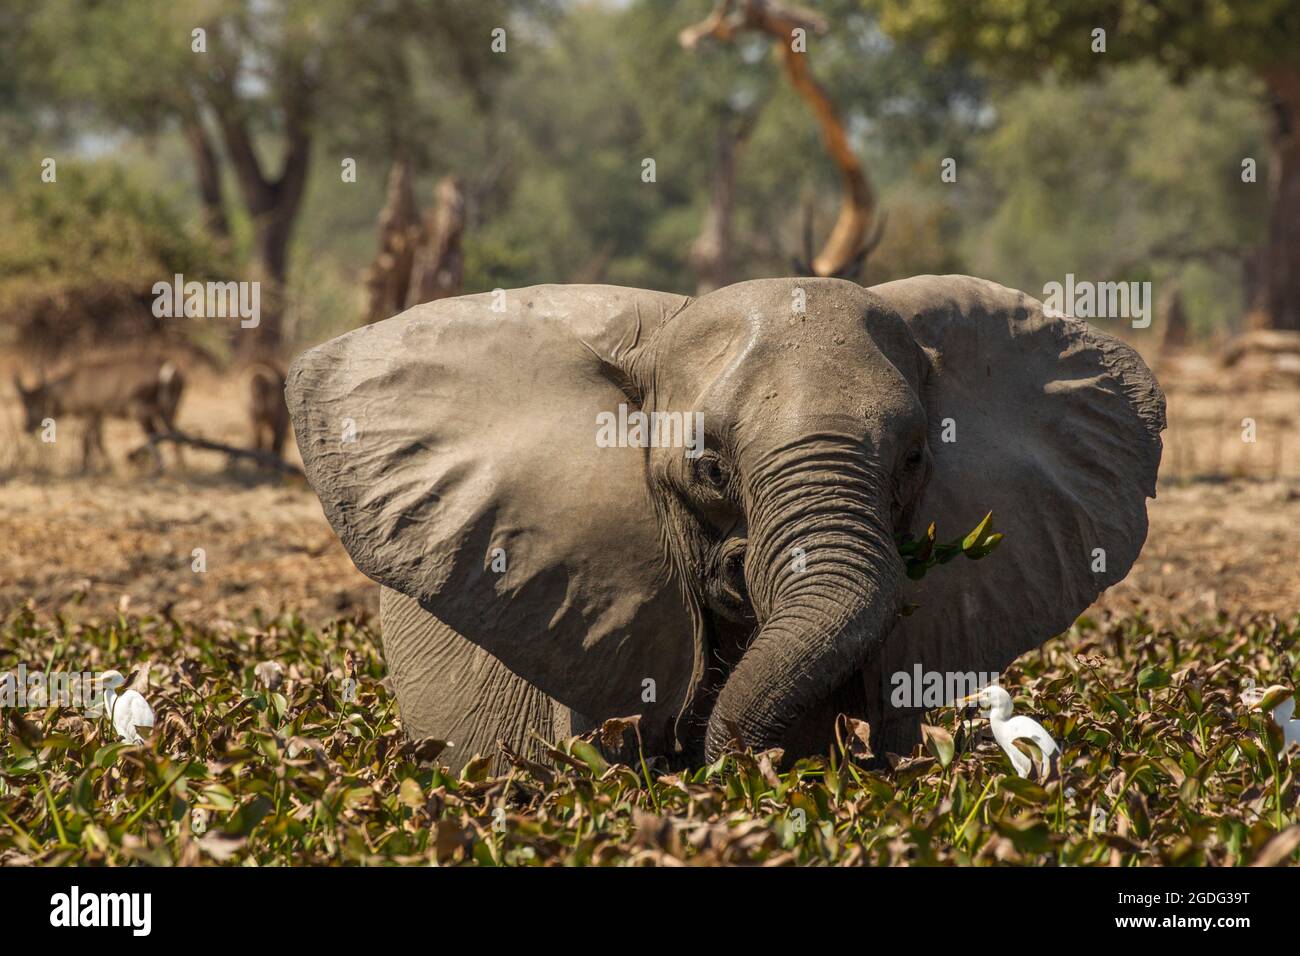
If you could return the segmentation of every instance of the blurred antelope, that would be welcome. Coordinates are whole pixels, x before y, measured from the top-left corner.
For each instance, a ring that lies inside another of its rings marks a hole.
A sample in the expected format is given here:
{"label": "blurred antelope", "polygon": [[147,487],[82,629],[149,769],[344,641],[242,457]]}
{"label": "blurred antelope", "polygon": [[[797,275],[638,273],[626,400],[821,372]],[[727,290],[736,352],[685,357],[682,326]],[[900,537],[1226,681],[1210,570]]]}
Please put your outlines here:
{"label": "blurred antelope", "polygon": [[[184,379],[179,369],[169,361],[158,357],[96,358],[85,362],[49,381],[43,381],[30,389],[25,388],[19,375],[15,374],[14,383],[24,406],[26,430],[35,432],[41,429],[45,420],[70,417],[84,420],[82,470],[89,470],[93,454],[97,451],[105,463],[112,466],[103,445],[102,426],[105,417],[137,420],[147,437],[175,430],[175,415],[184,386]],[[156,462],[161,469],[162,461],[156,446],[150,446]],[[176,450],[178,463],[183,462],[179,446]]]}
{"label": "blurred antelope", "polygon": [[260,363],[253,366],[250,384],[250,422],[253,435],[253,446],[255,450],[271,454],[280,459],[289,424],[288,413],[284,397],[285,379],[283,371],[272,364]]}

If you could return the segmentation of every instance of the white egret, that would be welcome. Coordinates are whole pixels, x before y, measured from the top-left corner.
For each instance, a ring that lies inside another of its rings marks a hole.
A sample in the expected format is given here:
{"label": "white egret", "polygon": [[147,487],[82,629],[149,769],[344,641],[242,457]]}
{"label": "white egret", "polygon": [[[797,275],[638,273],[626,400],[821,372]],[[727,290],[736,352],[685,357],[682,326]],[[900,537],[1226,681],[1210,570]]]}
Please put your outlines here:
{"label": "white egret", "polygon": [[1273,721],[1283,733],[1285,748],[1293,744],[1300,744],[1300,720],[1294,719],[1295,701],[1295,692],[1281,685],[1274,685],[1266,688],[1251,687],[1241,693],[1241,699],[1247,706],[1264,710],[1270,714]]}
{"label": "white egret", "polygon": [[123,675],[114,669],[103,673],[100,678],[104,691],[104,708],[115,729],[124,742],[131,744],[142,744],[145,737],[151,734],[154,724],[154,712],[144,697],[134,685],[127,688],[119,694],[116,689],[126,681]]}
{"label": "white egret", "polygon": [[994,683],[975,693],[955,702],[956,706],[968,706],[976,704],[987,709],[991,727],[995,740],[1006,754],[1020,777],[1028,777],[1032,769],[1032,760],[1013,743],[1019,739],[1027,739],[1039,748],[1046,765],[1059,750],[1055,741],[1038,722],[1027,716],[1012,717],[1012,700],[1007,691]]}
{"label": "white egret", "polygon": [[259,663],[253,671],[256,677],[268,691],[274,692],[278,690],[284,681],[284,668],[278,661],[269,660]]}
{"label": "white egret", "polygon": [[1285,741],[1288,746],[1292,744],[1300,744],[1300,722],[1294,718],[1295,702],[1293,694],[1283,699],[1273,710],[1273,718],[1283,732]]}

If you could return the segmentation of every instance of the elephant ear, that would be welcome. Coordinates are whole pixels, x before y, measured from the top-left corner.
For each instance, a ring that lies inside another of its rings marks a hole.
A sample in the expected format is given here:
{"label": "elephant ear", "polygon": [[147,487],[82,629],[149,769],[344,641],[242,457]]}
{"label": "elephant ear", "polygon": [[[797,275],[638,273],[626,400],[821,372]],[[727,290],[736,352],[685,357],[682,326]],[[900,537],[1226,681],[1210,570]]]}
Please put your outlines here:
{"label": "elephant ear", "polygon": [[288,373],[286,393],[305,470],[330,522],[357,567],[374,580],[419,601],[425,609],[560,703],[591,717],[645,712],[645,680],[653,680],[660,706],[682,704],[692,671],[694,629],[675,583],[670,580],[645,476],[644,448],[597,446],[598,415],[635,402],[621,370],[646,337],[690,301],[681,296],[604,286],[541,286],[431,302],[336,338],[299,356]]}
{"label": "elephant ear", "polygon": [[933,472],[914,514],[915,532],[934,520],[940,541],[970,532],[990,510],[1003,539],[994,551],[978,561],[959,557],[908,585],[906,599],[916,606],[884,643],[882,677],[887,695],[897,691],[896,673],[915,675],[914,666],[948,675],[1001,671],[1020,654],[1065,631],[1102,591],[1124,578],[1138,556],[1147,532],[1146,497],[1154,497],[1165,419],[1164,397],[1149,370],[1133,348],[1077,319],[1046,314],[1039,300],[985,280],[962,276],[925,276],[879,285],[870,290],[905,320],[926,356],[921,395],[928,415]]}

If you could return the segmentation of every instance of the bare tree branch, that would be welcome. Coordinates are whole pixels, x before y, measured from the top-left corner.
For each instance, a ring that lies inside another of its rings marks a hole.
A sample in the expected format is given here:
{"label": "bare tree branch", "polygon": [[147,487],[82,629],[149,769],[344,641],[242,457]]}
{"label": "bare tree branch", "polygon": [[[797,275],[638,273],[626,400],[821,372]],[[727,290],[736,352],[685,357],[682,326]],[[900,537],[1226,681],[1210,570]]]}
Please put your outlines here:
{"label": "bare tree branch", "polygon": [[801,8],[780,6],[764,0],[721,0],[708,18],[678,34],[683,48],[693,50],[706,38],[729,43],[740,30],[753,30],[770,36],[791,84],[811,109],[820,126],[824,143],[841,176],[843,195],[839,215],[828,239],[809,265],[813,273],[820,276],[844,275],[852,271],[864,253],[867,237],[875,220],[876,199],[862,163],[853,151],[844,125],[830,97],[809,71],[805,54],[795,50],[794,30],[822,34],[827,28],[826,21],[817,14]]}

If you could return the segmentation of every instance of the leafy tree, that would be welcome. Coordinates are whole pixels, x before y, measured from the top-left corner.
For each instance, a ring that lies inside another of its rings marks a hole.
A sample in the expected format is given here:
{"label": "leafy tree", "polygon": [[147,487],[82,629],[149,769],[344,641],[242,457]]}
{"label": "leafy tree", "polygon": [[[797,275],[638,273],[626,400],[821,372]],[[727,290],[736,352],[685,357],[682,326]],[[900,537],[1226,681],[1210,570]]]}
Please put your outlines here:
{"label": "leafy tree", "polygon": [[1241,184],[1234,187],[1242,150],[1265,146],[1263,120],[1253,108],[1254,82],[1237,74],[1202,73],[1183,85],[1174,84],[1153,64],[1135,63],[1110,71],[1087,83],[1042,82],[1011,87],[991,100],[999,122],[972,144],[971,159],[959,178],[978,185],[962,215],[965,260],[974,272],[1023,289],[1041,288],[1047,276],[1060,281],[1068,271],[1083,277],[1115,277],[1153,281],[1164,296],[1177,287],[1197,327],[1241,318],[1244,268],[1268,207],[1263,191]]}
{"label": "leafy tree", "polygon": [[[467,289],[543,281],[606,281],[693,293],[704,281],[694,252],[710,221],[725,140],[734,141],[731,253],[712,281],[790,274],[803,249],[804,208],[811,200],[819,233],[828,232],[840,198],[838,173],[806,104],[786,80],[765,35],[739,34],[735,46],[702,43],[694,54],[683,49],[677,35],[709,14],[710,1],[634,0],[628,4],[577,5],[530,35],[501,90],[494,115],[481,120],[501,125],[500,150],[510,164],[481,208],[482,220],[467,232]],[[835,102],[882,195],[888,226],[869,266],[871,282],[923,271],[953,271],[952,218],[943,189],[918,186],[912,167],[950,155],[963,156],[974,129],[983,84],[959,66],[922,72],[915,52],[890,43],[853,0],[818,3],[829,29],[808,39],[808,66]],[[655,159],[657,182],[642,183],[640,162]]]}
{"label": "leafy tree", "polygon": [[210,237],[185,225],[169,192],[109,160],[90,163],[67,162],[58,167],[58,189],[32,176],[20,177],[0,197],[0,316],[10,344],[47,359],[68,348],[120,345],[137,341],[143,336],[169,338],[175,344],[210,341],[210,328],[200,322],[183,325],[161,321],[152,313],[153,285],[179,272],[197,280],[226,277],[228,265]]}
{"label": "leafy tree", "polygon": [[371,153],[416,148],[428,131],[420,134],[421,106],[411,98],[409,51],[414,40],[445,54],[446,72],[487,95],[491,28],[504,22],[504,2],[387,0],[365,5],[346,0],[146,0],[124,5],[81,0],[23,0],[14,16],[25,28],[20,47],[28,88],[46,91],[53,105],[81,107],[104,129],[146,134],[179,127],[188,145],[209,231],[222,239],[232,233],[226,178],[233,178],[240,211],[248,222],[253,255],[264,283],[263,314],[257,335],[246,339],[254,349],[274,351],[280,345],[283,290],[289,271],[290,241],[303,204],[313,152],[345,142]]}
{"label": "leafy tree", "polygon": [[[1260,78],[1267,95],[1261,101],[1271,114],[1271,147],[1267,170],[1258,171],[1269,183],[1271,208],[1268,238],[1258,257],[1251,292],[1252,322],[1277,328],[1300,329],[1300,6],[1292,0],[1201,0],[1072,0],[1068,3],[1045,3],[1040,0],[866,0],[866,7],[880,11],[882,27],[893,36],[919,42],[935,64],[969,57],[996,74],[1018,81],[1049,71],[1072,77],[1090,76],[1128,61],[1152,60],[1181,80],[1202,69],[1246,68]],[[1094,52],[1098,30],[1105,30],[1105,52]],[[1235,188],[1241,181],[1240,165],[1234,178],[1225,178],[1223,189]]]}

